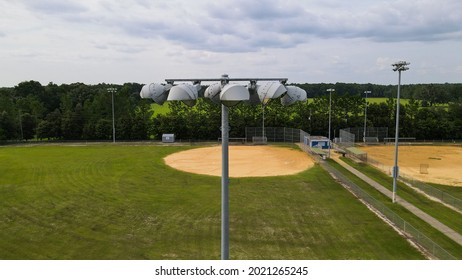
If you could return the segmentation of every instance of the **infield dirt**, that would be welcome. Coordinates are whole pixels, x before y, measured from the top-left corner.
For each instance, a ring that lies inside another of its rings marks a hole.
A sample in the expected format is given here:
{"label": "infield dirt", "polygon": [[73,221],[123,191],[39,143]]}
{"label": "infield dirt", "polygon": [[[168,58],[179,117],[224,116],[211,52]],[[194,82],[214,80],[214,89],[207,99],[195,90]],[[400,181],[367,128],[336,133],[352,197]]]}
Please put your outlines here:
{"label": "infield dirt", "polygon": [[[281,147],[267,146],[229,146],[229,177],[259,177],[289,175],[295,174],[305,170],[313,166],[314,162],[307,154],[299,150]],[[221,176],[221,159],[222,153],[221,146],[214,146],[189,150],[172,154],[164,158],[166,164],[176,169],[193,173],[217,176]]]}
{"label": "infield dirt", "polygon": [[[422,181],[446,185],[462,187],[462,147],[450,146],[399,146],[398,160],[398,164],[401,174],[408,175]],[[375,146],[363,147],[360,149],[368,153],[368,158],[371,158],[383,164],[382,169],[390,174],[390,170],[394,164],[394,145],[388,146]],[[426,174],[421,173],[421,164],[429,165]]]}

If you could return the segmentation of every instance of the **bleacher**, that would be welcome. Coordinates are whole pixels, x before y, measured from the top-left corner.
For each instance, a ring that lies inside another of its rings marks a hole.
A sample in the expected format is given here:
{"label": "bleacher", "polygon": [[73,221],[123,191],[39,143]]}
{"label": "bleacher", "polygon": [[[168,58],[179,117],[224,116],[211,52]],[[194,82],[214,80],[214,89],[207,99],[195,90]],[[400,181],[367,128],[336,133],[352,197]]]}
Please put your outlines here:
{"label": "bleacher", "polygon": [[312,152],[321,156],[326,155],[328,154],[328,150],[320,148],[310,147],[312,148],[310,148]]}
{"label": "bleacher", "polygon": [[355,157],[364,161],[365,160],[367,160],[367,153],[358,148],[354,147],[349,147],[345,149],[347,152]]}

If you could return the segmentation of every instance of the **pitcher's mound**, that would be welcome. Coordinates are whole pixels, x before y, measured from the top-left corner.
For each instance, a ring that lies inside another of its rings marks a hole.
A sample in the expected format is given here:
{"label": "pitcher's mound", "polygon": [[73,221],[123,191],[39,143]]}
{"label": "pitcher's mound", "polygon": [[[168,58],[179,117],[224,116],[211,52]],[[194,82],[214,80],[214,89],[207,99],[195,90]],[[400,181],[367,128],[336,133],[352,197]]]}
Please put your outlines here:
{"label": "pitcher's mound", "polygon": [[[258,177],[288,175],[295,174],[305,170],[313,166],[314,162],[307,154],[299,150],[294,149],[270,146],[229,146],[229,177]],[[222,151],[221,146],[215,146],[184,151],[172,154],[164,158],[166,164],[176,169],[193,173],[217,176],[221,176]]]}

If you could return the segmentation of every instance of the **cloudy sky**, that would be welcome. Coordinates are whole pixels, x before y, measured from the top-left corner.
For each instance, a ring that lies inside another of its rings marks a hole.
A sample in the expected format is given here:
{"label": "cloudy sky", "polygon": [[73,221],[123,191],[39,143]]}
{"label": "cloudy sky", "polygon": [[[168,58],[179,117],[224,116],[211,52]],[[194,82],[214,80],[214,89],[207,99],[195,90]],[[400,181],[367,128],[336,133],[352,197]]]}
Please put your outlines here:
{"label": "cloudy sky", "polygon": [[13,86],[22,81],[35,80],[43,84],[83,82],[87,84],[137,82],[141,83],[160,82],[167,78],[219,78],[224,72],[233,77],[287,77],[289,82],[328,83],[343,82],[396,84],[398,75],[392,71],[391,63],[400,60],[411,61],[410,70],[403,73],[402,83],[462,83],[462,1],[456,0],[205,0],[0,0],[0,86]]}

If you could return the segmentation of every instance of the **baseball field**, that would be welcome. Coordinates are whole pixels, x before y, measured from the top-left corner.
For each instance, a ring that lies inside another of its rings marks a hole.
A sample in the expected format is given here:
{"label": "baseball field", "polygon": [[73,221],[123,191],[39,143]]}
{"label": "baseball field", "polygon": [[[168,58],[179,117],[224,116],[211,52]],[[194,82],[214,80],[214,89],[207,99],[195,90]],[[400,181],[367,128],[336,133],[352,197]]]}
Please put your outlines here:
{"label": "baseball field", "polygon": [[[419,146],[403,145],[399,146],[398,161],[400,168],[400,173],[407,175],[422,181],[427,182],[458,187],[462,187],[462,146]],[[368,153],[368,157],[378,161],[383,164],[382,169],[389,174],[391,169],[394,164],[394,145],[387,145],[385,146],[376,146],[362,147],[361,149]]]}
{"label": "baseball field", "polygon": [[[219,176],[202,175],[181,171],[166,165],[164,159],[175,154],[206,147],[138,145],[81,144],[73,145],[2,146],[0,150],[0,259],[220,259],[220,202],[221,188]],[[262,177],[232,177],[230,181],[230,259],[424,259],[423,255],[405,239],[368,209],[317,165],[312,163],[296,146],[282,148],[286,154],[297,153],[307,164],[291,175],[278,175],[274,170]],[[251,165],[265,169],[275,158],[265,159],[248,151],[246,159]],[[283,158],[279,165],[296,165],[297,159]],[[233,147],[229,155],[233,158]],[[237,161],[244,165],[242,158]]]}

